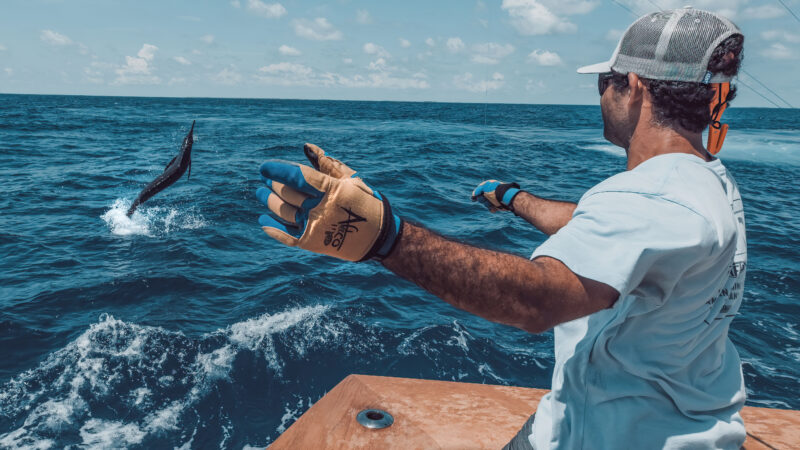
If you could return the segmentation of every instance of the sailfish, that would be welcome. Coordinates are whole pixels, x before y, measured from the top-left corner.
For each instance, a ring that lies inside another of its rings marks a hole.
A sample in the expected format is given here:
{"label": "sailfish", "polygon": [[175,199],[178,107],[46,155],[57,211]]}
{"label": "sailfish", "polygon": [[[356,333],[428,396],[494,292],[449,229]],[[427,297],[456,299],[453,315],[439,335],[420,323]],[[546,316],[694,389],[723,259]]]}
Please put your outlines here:
{"label": "sailfish", "polygon": [[188,179],[191,174],[191,153],[193,142],[193,129],[196,121],[193,121],[191,128],[183,141],[179,154],[171,159],[163,171],[158,177],[147,185],[139,194],[129,209],[126,214],[129,218],[133,214],[137,207],[155,195],[168,187],[177,181],[188,170]]}

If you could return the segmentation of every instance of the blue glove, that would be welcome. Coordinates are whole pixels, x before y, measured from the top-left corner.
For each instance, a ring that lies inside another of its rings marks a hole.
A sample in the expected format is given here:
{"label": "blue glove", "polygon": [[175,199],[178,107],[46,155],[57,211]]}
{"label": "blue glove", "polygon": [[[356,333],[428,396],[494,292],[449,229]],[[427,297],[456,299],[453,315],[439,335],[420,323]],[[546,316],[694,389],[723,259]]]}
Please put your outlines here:
{"label": "blue glove", "polygon": [[355,175],[354,171],[340,161],[325,155],[323,150],[312,144],[306,144],[304,151],[315,168],[285,161],[271,160],[263,163],[260,168],[261,176],[267,187],[258,188],[256,197],[269,209],[271,214],[258,217],[263,231],[273,238],[286,245],[293,246],[351,261],[361,261],[372,258],[381,259],[387,256],[393,248],[402,229],[402,220],[393,214],[389,202]]}
{"label": "blue glove", "polygon": [[519,184],[515,183],[506,183],[495,180],[488,180],[479,184],[473,192],[471,199],[474,201],[478,201],[485,205],[491,212],[495,212],[499,210],[510,211],[514,211],[512,204],[514,198],[521,190]]}

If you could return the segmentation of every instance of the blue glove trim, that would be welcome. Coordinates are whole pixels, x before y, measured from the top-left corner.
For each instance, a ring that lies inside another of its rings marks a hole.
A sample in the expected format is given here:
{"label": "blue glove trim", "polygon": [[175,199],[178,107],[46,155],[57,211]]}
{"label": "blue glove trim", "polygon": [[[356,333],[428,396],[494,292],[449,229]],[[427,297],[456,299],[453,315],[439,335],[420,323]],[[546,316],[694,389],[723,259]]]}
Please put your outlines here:
{"label": "blue glove trim", "polygon": [[504,205],[509,207],[510,208],[514,197],[521,191],[519,188],[509,188],[505,193],[501,201]]}
{"label": "blue glove trim", "polygon": [[493,181],[487,180],[478,185],[473,192],[471,199],[475,201],[482,199],[484,193],[495,191],[502,183],[497,181]]}
{"label": "blue glove trim", "polygon": [[266,183],[270,180],[278,181],[313,197],[321,198],[324,193],[311,186],[305,179],[299,164],[276,160],[271,160],[263,163],[260,167],[261,179]]}

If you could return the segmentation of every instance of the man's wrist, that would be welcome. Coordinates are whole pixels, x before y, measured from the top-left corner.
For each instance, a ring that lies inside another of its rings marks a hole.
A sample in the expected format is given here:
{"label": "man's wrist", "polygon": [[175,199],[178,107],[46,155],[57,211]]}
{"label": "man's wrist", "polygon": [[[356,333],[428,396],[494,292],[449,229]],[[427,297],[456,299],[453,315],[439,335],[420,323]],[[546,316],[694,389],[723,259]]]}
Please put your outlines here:
{"label": "man's wrist", "polygon": [[513,202],[514,200],[522,190],[518,188],[509,188],[503,196],[502,202],[512,211],[514,211]]}

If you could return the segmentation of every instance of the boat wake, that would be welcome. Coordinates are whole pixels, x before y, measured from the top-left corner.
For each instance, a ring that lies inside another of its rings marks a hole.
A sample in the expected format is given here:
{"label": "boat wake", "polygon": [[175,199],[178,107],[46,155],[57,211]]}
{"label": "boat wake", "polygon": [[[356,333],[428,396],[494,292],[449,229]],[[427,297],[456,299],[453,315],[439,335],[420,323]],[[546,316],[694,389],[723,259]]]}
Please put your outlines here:
{"label": "boat wake", "polygon": [[[276,341],[283,341],[287,333],[305,335],[307,339],[291,339],[294,354],[302,354],[312,345],[332,338],[337,325],[320,326],[320,320],[329,307],[311,306],[292,309],[271,315],[266,314],[193,339],[180,332],[128,323],[105,314],[74,341],[52,354],[37,367],[19,375],[0,388],[0,429],[12,430],[0,436],[0,448],[52,448],[69,443],[92,448],[159,446],[166,440],[173,442],[179,433],[181,446],[189,448],[198,433],[207,433],[209,427],[223,430],[223,435],[229,437],[233,422],[226,411],[220,409],[216,417],[202,417],[196,412],[206,403],[214,403],[231,386],[235,360],[247,353],[266,363],[272,379],[281,378],[282,358],[276,349]],[[297,418],[296,413],[285,420]]]}
{"label": "boat wake", "polygon": [[[378,324],[365,324],[363,308],[317,305],[296,307],[240,321],[220,330],[193,336],[159,327],[135,324],[104,314],[68,345],[50,354],[38,366],[19,374],[0,387],[0,448],[187,448],[212,445],[222,448],[241,448],[245,445],[266,446],[334,385],[358,367],[370,373],[404,375],[403,369],[422,377],[508,384],[519,373],[547,373],[534,350],[502,348],[493,340],[477,337],[457,320],[409,329],[389,329]],[[500,356],[512,353],[513,361],[502,361]]]}

